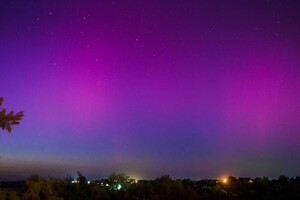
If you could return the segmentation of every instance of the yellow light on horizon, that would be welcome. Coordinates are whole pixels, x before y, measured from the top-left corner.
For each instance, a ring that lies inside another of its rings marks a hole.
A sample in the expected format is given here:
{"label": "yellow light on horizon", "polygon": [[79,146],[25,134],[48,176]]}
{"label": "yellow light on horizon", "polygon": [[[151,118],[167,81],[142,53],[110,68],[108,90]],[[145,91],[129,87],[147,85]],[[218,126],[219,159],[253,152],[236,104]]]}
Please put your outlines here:
{"label": "yellow light on horizon", "polygon": [[228,179],[226,178],[225,177],[222,181],[223,184],[227,184],[228,183]]}

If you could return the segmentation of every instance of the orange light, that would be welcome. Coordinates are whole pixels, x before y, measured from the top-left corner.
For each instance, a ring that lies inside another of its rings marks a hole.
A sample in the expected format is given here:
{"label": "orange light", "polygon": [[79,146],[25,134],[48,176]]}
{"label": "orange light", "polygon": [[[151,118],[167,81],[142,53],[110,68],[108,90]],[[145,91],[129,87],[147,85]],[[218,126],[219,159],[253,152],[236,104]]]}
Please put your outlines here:
{"label": "orange light", "polygon": [[225,178],[221,181],[225,184],[229,183],[228,182],[227,178]]}

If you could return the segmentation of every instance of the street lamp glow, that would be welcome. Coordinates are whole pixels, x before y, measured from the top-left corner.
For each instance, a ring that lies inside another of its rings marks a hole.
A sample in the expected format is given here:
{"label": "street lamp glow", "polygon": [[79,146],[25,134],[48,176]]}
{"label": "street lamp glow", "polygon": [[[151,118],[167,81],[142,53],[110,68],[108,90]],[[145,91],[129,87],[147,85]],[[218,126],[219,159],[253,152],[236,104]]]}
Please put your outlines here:
{"label": "street lamp glow", "polygon": [[118,184],[117,186],[117,190],[120,190],[122,188],[121,184]]}

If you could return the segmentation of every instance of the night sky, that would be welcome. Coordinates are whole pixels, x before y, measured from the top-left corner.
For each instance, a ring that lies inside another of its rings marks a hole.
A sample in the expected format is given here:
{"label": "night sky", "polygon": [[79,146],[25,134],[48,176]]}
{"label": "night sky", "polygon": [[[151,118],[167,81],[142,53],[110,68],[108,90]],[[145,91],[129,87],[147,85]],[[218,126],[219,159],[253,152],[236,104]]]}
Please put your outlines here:
{"label": "night sky", "polygon": [[74,175],[78,170],[89,178],[107,177],[111,172],[124,172],[131,176],[141,178],[153,178],[166,174],[180,178],[214,178],[226,175],[241,177],[267,176],[276,178],[282,174],[289,176],[299,175],[300,161],[300,2],[296,0],[122,0],[23,0],[0,0],[0,94],[4,99],[3,107],[14,111],[25,110],[25,116],[19,126],[14,127],[12,133],[0,131],[0,179],[16,180],[25,178],[34,173],[46,176],[65,177],[67,173]]}

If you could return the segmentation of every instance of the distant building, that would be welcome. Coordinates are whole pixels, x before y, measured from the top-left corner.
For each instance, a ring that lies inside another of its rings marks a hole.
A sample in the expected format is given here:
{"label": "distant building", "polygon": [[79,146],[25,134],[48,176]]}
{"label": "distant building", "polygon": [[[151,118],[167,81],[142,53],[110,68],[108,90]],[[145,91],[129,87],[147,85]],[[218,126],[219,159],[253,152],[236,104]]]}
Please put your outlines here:
{"label": "distant building", "polygon": [[253,180],[250,178],[242,177],[237,179],[240,181],[238,182],[246,184],[249,183],[253,183]]}

